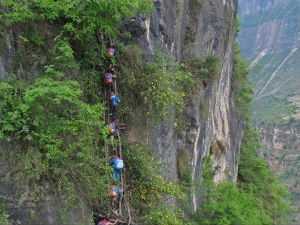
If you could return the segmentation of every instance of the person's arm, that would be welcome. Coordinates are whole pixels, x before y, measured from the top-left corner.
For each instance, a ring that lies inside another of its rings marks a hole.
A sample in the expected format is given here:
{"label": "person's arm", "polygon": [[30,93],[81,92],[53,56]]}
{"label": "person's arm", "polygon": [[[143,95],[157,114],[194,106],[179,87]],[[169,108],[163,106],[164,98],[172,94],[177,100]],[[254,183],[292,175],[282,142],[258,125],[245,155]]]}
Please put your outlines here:
{"label": "person's arm", "polygon": [[118,218],[114,223],[110,222],[107,223],[107,225],[116,225],[118,222]]}

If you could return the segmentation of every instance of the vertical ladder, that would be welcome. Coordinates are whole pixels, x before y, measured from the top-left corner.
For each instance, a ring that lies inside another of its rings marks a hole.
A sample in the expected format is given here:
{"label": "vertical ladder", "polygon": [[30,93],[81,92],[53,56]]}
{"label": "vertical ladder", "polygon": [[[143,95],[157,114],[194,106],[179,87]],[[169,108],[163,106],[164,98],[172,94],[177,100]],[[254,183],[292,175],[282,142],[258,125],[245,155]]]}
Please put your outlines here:
{"label": "vertical ladder", "polygon": [[[132,221],[130,209],[129,198],[129,194],[123,189],[127,189],[126,182],[126,177],[125,170],[124,168],[121,172],[121,187],[123,191],[123,192],[120,198],[119,205],[119,217],[123,217],[123,209],[125,214],[127,214],[127,220],[129,225],[130,225]],[[104,101],[106,106],[104,111],[104,115],[105,123],[109,125],[110,119],[109,112],[110,114],[110,95],[109,97],[107,86],[105,86],[104,93],[105,99]],[[115,147],[117,151],[120,156],[120,158],[123,158],[122,147],[122,143],[120,134],[120,130],[118,127],[118,136],[117,134],[118,140],[118,146]],[[115,146],[111,145],[111,146],[106,142],[105,143],[105,148],[106,160],[108,164],[111,157],[110,152],[111,154],[110,148],[112,147],[114,150]],[[115,90],[116,93],[117,91],[117,84],[116,80],[115,80],[113,85]]]}

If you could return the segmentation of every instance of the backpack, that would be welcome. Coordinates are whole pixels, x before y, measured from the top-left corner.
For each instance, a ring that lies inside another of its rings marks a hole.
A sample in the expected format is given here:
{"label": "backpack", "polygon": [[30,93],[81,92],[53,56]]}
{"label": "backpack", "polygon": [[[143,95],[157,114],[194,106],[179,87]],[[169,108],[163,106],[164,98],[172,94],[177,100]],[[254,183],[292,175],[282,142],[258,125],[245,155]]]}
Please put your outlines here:
{"label": "backpack", "polygon": [[119,95],[118,97],[117,95],[113,97],[112,100],[112,104],[116,106],[119,102],[120,104],[120,100]]}
{"label": "backpack", "polygon": [[107,52],[108,54],[109,55],[114,56],[116,51],[114,48],[108,48]]}
{"label": "backpack", "polygon": [[123,192],[123,190],[117,187],[112,187],[112,190],[118,195],[122,194]]}
{"label": "backpack", "polygon": [[114,134],[115,133],[115,129],[111,128],[110,127],[109,132],[110,134]]}
{"label": "backpack", "polygon": [[111,84],[113,81],[111,74],[106,74],[105,77],[105,83],[107,84]]}
{"label": "backpack", "polygon": [[118,159],[116,160],[115,169],[123,169],[124,167],[124,163],[122,159]]}
{"label": "backpack", "polygon": [[106,78],[105,79],[105,83],[107,84],[111,84],[112,83],[112,79]]}
{"label": "backpack", "polygon": [[116,197],[117,196],[117,192],[115,190],[111,189],[109,191],[109,196],[112,197]]}

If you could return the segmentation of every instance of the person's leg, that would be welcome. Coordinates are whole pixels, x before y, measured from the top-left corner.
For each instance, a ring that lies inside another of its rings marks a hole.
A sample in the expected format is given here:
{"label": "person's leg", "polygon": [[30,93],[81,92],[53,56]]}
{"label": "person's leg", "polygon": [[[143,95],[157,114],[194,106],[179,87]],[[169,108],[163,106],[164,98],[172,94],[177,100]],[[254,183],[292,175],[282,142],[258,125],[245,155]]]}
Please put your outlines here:
{"label": "person's leg", "polygon": [[119,173],[117,169],[114,169],[114,175],[115,179],[119,181],[120,179]]}
{"label": "person's leg", "polygon": [[110,101],[110,103],[109,107],[110,105],[109,110],[109,115],[110,113],[113,117],[114,113],[114,107]]}
{"label": "person's leg", "polygon": [[112,106],[112,113],[113,117],[117,117],[117,106]]}
{"label": "person's leg", "polygon": [[109,95],[110,97],[112,90],[113,92],[112,85],[112,84],[107,85],[109,86]]}
{"label": "person's leg", "polygon": [[113,91],[116,91],[116,82],[115,78],[112,85]]}
{"label": "person's leg", "polygon": [[121,173],[122,169],[117,169],[118,173],[118,176],[120,182],[121,180]]}
{"label": "person's leg", "polygon": [[119,182],[121,180],[120,173],[120,171],[116,169],[116,178]]}
{"label": "person's leg", "polygon": [[118,209],[118,205],[115,197],[113,198],[112,199],[112,208],[113,210],[117,210]]}

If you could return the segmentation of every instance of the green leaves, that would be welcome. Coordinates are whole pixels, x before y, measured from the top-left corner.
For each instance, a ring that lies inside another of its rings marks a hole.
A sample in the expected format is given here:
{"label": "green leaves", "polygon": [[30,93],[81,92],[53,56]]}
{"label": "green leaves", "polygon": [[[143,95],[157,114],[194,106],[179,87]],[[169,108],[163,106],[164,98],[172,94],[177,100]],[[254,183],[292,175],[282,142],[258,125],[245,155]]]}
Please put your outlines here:
{"label": "green leaves", "polygon": [[288,212],[292,211],[292,208],[289,201],[286,200],[289,194],[286,188],[282,185],[280,183],[278,179],[269,169],[265,161],[257,156],[260,146],[259,142],[258,135],[254,130],[249,119],[246,122],[246,130],[243,142],[241,148],[241,155],[239,167],[238,180],[239,178],[238,186],[247,192],[254,195],[260,203],[259,207],[262,213],[263,213],[269,218],[269,222],[266,224],[279,224],[284,223]]}
{"label": "green leaves", "polygon": [[[16,169],[20,175],[18,181],[19,186],[25,189],[31,184],[35,184],[28,193],[24,189],[24,194],[28,200],[34,200],[37,195],[39,197],[41,189],[38,184],[46,178],[57,184],[61,184],[61,197],[75,195],[77,195],[69,199],[76,200],[78,193],[84,190],[91,193],[86,200],[88,204],[93,204],[95,198],[105,203],[106,191],[108,180],[106,165],[98,149],[98,143],[102,138],[101,133],[105,126],[103,119],[102,121],[103,106],[98,104],[91,106],[88,105],[81,100],[81,91],[78,83],[74,81],[68,80],[59,81],[47,76],[36,79],[34,84],[23,87],[20,92],[15,80],[0,83],[0,99],[2,100],[0,104],[0,129],[2,138],[6,137],[6,139],[18,138],[20,143],[24,143],[20,147],[20,151],[15,150],[18,158]],[[82,181],[80,188],[71,184],[66,190],[62,183],[72,183],[74,178]],[[65,202],[69,207],[75,202]]]}
{"label": "green leaves", "polygon": [[250,107],[253,97],[253,87],[251,83],[248,78],[249,73],[248,70],[248,65],[246,61],[243,57],[239,55],[239,50],[238,43],[235,43],[234,50],[234,59],[233,80],[233,88],[235,93],[234,98],[235,96],[235,103],[239,112],[241,116],[246,117],[248,117],[250,112],[251,112]]}
{"label": "green leaves", "polygon": [[185,194],[181,191],[179,186],[172,182],[162,177],[159,173],[158,168],[165,166],[160,164],[154,156],[152,151],[147,146],[143,146],[136,144],[124,144],[123,147],[124,157],[126,164],[126,172],[129,188],[128,192],[132,193],[131,202],[139,215],[140,221],[144,224],[155,225],[153,224],[162,225],[183,225],[183,215],[180,209],[174,209],[164,203],[166,196],[173,199],[185,199]]}
{"label": "green leaves", "polygon": [[121,93],[125,98],[125,105],[132,107],[132,102],[136,102],[143,105],[144,113],[152,118],[156,121],[159,121],[165,118],[173,109],[176,115],[180,115],[185,105],[185,97],[190,94],[194,83],[193,75],[188,72],[181,71],[179,65],[171,58],[158,52],[152,62],[143,62],[141,52],[136,46],[127,46],[126,50],[123,52],[122,57],[124,60],[122,68],[121,87],[122,85]]}
{"label": "green leaves", "polygon": [[242,189],[238,189],[233,183],[223,183],[215,186],[208,192],[206,197],[208,200],[202,207],[204,218],[199,218],[204,224],[219,225],[244,224],[270,224],[270,218],[262,212],[260,210],[259,203],[257,200],[255,195],[244,192]]}
{"label": "green leaves", "polygon": [[4,23],[5,25],[9,25],[13,23],[23,23],[29,21],[33,21],[37,16],[37,14],[32,11],[31,8],[33,6],[33,2],[30,0],[2,0],[1,3],[0,15],[3,15],[0,17],[0,21]]}
{"label": "green leaves", "polygon": [[11,224],[8,219],[9,217],[9,216],[6,211],[4,206],[1,202],[0,205],[0,224],[5,225],[9,225]]}

